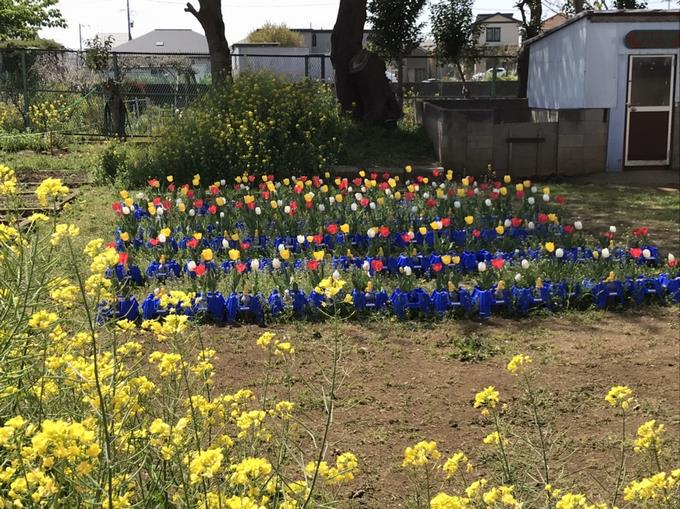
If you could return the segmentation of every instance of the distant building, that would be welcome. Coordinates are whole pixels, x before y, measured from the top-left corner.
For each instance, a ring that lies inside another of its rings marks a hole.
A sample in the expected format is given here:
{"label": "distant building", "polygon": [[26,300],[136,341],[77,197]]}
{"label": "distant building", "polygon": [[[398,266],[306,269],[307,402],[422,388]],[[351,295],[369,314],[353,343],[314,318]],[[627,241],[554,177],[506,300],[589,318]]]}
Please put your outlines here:
{"label": "distant building", "polygon": [[[490,55],[479,60],[474,66],[474,74],[478,75],[494,68],[504,68],[509,73],[516,73],[516,56],[519,52],[521,22],[513,17],[513,13],[504,13],[498,12],[494,14],[478,14],[474,23],[482,26],[478,44],[486,55]],[[493,55],[500,55],[495,59]]]}
{"label": "distant building", "polygon": [[[680,169],[680,150],[677,143],[670,143],[680,130],[680,34],[678,30],[679,10],[620,10],[616,11],[585,11],[525,42],[529,50],[528,103],[531,108],[556,112],[559,118],[576,114],[597,116],[601,122],[607,122],[606,169],[612,171],[619,171],[627,167],[658,166]],[[591,133],[585,129],[571,134],[564,148],[587,159],[600,150],[600,146],[593,146]]]}
{"label": "distant building", "polygon": [[[111,40],[112,48],[115,48],[127,42],[128,42],[128,33],[109,33],[103,32],[101,33],[96,33],[95,37],[102,41]],[[90,43],[94,38],[88,40]]]}
{"label": "distant building", "polygon": [[567,15],[563,13],[558,13],[547,18],[542,22],[541,27],[542,31],[550,30],[559,26],[566,22],[569,19]]}
{"label": "distant building", "polygon": [[205,55],[209,54],[207,40],[205,36],[189,29],[156,29],[152,31],[119,45],[114,48],[114,53],[142,53],[159,54],[168,53],[198,55]]}
{"label": "distant building", "polygon": [[[304,47],[308,48],[311,53],[331,54],[331,38],[332,30],[328,29],[300,28],[291,28],[291,31],[296,32],[302,35],[304,42]],[[363,45],[366,46],[368,37],[370,30],[364,30],[363,39]]]}

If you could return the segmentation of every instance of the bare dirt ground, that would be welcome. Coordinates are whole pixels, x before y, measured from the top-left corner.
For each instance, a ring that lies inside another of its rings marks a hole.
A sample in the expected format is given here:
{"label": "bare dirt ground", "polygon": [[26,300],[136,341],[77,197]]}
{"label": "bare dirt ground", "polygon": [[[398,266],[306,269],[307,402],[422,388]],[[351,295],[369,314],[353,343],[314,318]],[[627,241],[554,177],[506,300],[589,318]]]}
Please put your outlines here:
{"label": "bare dirt ground", "polygon": [[[666,424],[677,468],[678,441],[680,437],[680,327],[678,307],[651,308],[619,314],[598,311],[568,312],[555,316],[537,316],[519,320],[494,319],[484,325],[467,320],[449,320],[436,323],[375,321],[340,324],[339,330],[346,354],[340,363],[347,375],[339,391],[329,451],[355,451],[363,472],[342,497],[360,493],[361,497],[346,504],[353,507],[380,508],[405,507],[409,481],[400,466],[404,448],[423,439],[436,440],[441,451],[449,454],[462,448],[484,472],[490,460],[480,440],[494,429],[471,407],[476,391],[493,384],[509,407],[505,418],[514,428],[532,432],[527,414],[519,410],[522,393],[515,378],[504,369],[510,356],[521,352],[531,355],[539,371],[538,384],[543,388],[541,412],[550,428],[564,435],[564,449],[556,463],[564,467],[563,488],[578,487],[599,494],[599,482],[611,486],[611,476],[615,468],[615,441],[621,422],[603,398],[612,385],[626,384],[635,390],[639,403],[632,412],[629,430],[652,417]],[[264,376],[265,356],[254,343],[263,330],[253,325],[236,328],[201,327],[206,343],[218,351],[216,388],[226,392],[246,385],[257,391]],[[321,382],[321,366],[328,367],[329,354],[322,346],[335,330],[330,322],[273,326],[280,337],[288,336],[297,348],[294,393],[301,413],[321,424],[322,418],[320,399],[302,380],[313,385]],[[473,355],[488,358],[473,362],[460,361],[462,339],[474,340]]]}

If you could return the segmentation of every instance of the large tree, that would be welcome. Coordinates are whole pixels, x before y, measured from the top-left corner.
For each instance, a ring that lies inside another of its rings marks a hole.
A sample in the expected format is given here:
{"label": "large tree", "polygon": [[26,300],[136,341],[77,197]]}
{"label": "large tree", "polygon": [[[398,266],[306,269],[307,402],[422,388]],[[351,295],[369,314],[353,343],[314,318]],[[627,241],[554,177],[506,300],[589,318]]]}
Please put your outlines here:
{"label": "large tree", "polygon": [[[520,11],[522,20],[521,33],[523,42],[538,35],[541,31],[542,21],[542,0],[521,0],[515,5]],[[523,98],[527,96],[528,75],[529,65],[529,49],[523,43],[518,58],[518,97]]]}
{"label": "large tree", "polygon": [[185,11],[194,15],[201,25],[204,31],[207,40],[210,57],[212,82],[215,87],[231,78],[231,59],[229,47],[226,37],[224,24],[221,7],[221,0],[198,0],[199,6],[199,11],[189,2],[186,4]]}
{"label": "large tree", "polygon": [[463,64],[467,62],[475,61],[479,50],[478,42],[481,31],[481,25],[475,23],[472,11],[473,0],[443,0],[431,6],[431,21],[432,33],[436,46],[436,54],[441,63],[454,64],[457,68],[465,88],[465,95],[468,96]]}
{"label": "large tree", "polygon": [[67,27],[59,9],[54,7],[59,0],[0,0],[0,41],[12,39],[36,39],[40,28],[57,27]]}
{"label": "large tree", "polygon": [[367,0],[341,0],[335,25],[331,35],[331,61],[334,67],[336,93],[343,111],[351,111],[355,119],[371,124],[394,125],[401,115],[401,108],[385,74],[386,70],[384,61],[377,55],[363,48],[364,27],[367,15]]}
{"label": "large tree", "polygon": [[423,33],[424,23],[417,21],[427,0],[370,0],[368,4],[368,20],[371,25],[371,31],[368,38],[369,42],[379,55],[396,65],[400,101],[403,97],[403,59],[419,46],[424,37]]}

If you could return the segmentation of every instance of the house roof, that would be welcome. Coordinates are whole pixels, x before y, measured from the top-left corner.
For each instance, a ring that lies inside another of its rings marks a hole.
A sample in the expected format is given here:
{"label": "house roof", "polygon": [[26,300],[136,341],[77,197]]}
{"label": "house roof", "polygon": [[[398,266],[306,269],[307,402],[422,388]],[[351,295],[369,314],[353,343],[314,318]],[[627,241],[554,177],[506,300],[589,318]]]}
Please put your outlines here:
{"label": "house roof", "polygon": [[522,23],[513,17],[513,13],[505,13],[497,12],[492,14],[479,14],[476,16],[475,23],[483,23],[490,19],[494,17],[499,16],[506,18],[510,21],[520,24]]}
{"label": "house roof", "polygon": [[524,45],[528,46],[572,24],[579,22],[584,19],[591,20],[595,22],[605,21],[610,22],[640,22],[663,21],[671,21],[677,23],[680,14],[680,10],[665,10],[661,9],[645,10],[636,9],[634,10],[618,10],[598,11],[586,10],[568,19],[563,23],[551,29],[545,31],[534,37],[524,41]]}
{"label": "house roof", "polygon": [[189,54],[208,54],[208,45],[205,36],[189,29],[157,29],[118,46],[111,51],[118,53],[145,53],[166,54],[170,53]]}
{"label": "house roof", "polygon": [[566,14],[562,13],[557,13],[542,21],[541,25],[543,30],[548,30],[557,27],[565,22],[570,18]]}

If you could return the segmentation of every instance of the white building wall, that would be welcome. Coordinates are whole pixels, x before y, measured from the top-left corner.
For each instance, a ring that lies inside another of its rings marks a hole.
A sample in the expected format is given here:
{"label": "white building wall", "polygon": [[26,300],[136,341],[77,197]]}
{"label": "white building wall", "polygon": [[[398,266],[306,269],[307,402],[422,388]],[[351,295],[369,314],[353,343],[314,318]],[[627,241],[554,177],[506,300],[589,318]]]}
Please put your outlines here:
{"label": "white building wall", "polygon": [[583,57],[586,53],[586,28],[584,23],[577,22],[561,29],[547,37],[537,41],[530,46],[529,78],[528,85],[528,103],[530,108],[560,109],[565,108],[584,108],[585,101],[586,65]]}
{"label": "white building wall", "polygon": [[[670,22],[591,22],[584,18],[530,45],[530,57],[528,91],[528,105],[533,108],[556,109],[609,108],[609,124],[607,154],[607,171],[621,171],[624,165],[624,158],[629,55],[647,54],[652,55],[662,55],[675,54],[675,83],[674,100],[676,108],[680,101],[680,49],[651,49],[637,50],[625,48],[624,36],[632,30],[678,29],[677,24]],[[678,150],[677,146],[672,146],[671,150]]]}

